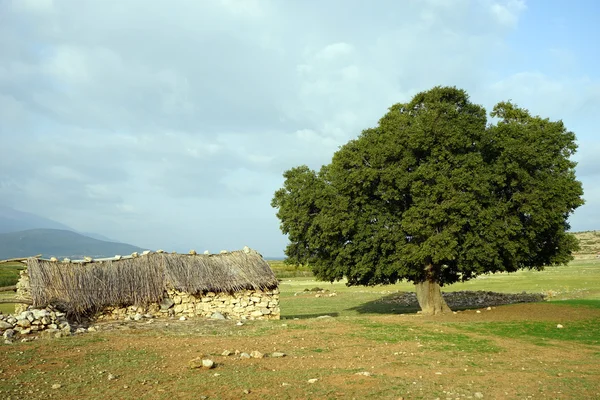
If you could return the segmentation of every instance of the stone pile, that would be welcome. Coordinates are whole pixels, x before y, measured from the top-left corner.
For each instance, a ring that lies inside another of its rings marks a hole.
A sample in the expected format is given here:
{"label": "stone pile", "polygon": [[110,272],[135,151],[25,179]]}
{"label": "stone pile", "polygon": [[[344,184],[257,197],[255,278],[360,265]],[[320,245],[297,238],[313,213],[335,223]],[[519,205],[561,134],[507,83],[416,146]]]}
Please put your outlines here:
{"label": "stone pile", "polygon": [[[443,297],[450,308],[479,308],[517,303],[536,302],[540,302],[545,300],[545,296],[540,293],[522,293],[518,294],[506,293],[500,293],[488,291],[457,291],[455,292],[446,292],[442,293]],[[411,292],[399,292],[381,300],[385,303],[397,304],[408,307],[418,307],[416,294]]]}
{"label": "stone pile", "polygon": [[45,309],[34,309],[26,310],[14,315],[5,315],[0,313],[0,331],[6,343],[8,344],[15,340],[19,339],[26,341],[38,334],[45,336],[51,336],[58,337],[70,335],[72,327],[66,318],[65,314],[53,308],[50,307]]}
{"label": "stone pile", "polygon": [[221,293],[209,292],[197,295],[193,295],[172,289],[167,290],[162,301],[148,306],[108,307],[95,318],[98,320],[134,320],[138,321],[145,318],[176,317],[205,317],[215,319],[260,320],[271,319],[280,319],[279,296],[279,290],[276,288],[272,290],[248,290],[231,293]]}

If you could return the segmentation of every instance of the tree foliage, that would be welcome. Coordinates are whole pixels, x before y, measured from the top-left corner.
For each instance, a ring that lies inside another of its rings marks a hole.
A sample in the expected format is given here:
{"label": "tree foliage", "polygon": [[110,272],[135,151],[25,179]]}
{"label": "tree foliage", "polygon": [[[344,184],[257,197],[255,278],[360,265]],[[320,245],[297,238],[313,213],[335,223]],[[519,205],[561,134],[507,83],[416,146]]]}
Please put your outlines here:
{"label": "tree foliage", "polygon": [[577,243],[568,232],[567,218],[582,202],[583,189],[574,172],[575,163],[569,159],[576,152],[575,135],[566,129],[562,122],[540,118],[509,102],[500,102],[490,115],[498,120],[495,124],[488,124],[484,107],[471,103],[466,92],[452,87],[437,87],[418,94],[409,103],[393,105],[374,128],[367,129],[336,152],[331,162],[316,172],[303,165],[286,171],[284,186],[275,193],[272,204],[278,211],[282,231],[291,241],[285,251],[290,263],[309,264],[319,279],[332,281],[347,277],[349,285],[368,285],[392,283],[404,279],[417,283],[428,281],[442,285],[468,280],[481,274],[504,271],[511,272],[525,268],[539,269],[569,261]]}

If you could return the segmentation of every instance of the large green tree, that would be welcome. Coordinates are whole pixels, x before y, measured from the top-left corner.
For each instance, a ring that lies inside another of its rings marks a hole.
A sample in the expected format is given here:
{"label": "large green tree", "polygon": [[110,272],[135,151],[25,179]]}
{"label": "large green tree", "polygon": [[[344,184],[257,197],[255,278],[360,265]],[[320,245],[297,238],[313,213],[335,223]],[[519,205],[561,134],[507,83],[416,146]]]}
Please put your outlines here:
{"label": "large green tree", "polygon": [[470,102],[467,92],[451,87],[437,87],[418,94],[409,103],[393,105],[375,128],[367,129],[356,139],[341,147],[333,156],[332,162],[316,172],[303,165],[286,171],[284,186],[275,193],[272,206],[277,208],[282,230],[290,242],[286,249],[287,262],[310,265],[318,279],[333,281],[347,278],[349,285],[389,284],[405,279],[415,284],[419,303],[424,313],[433,314],[450,311],[441,294],[440,286],[471,279],[483,273],[510,272],[525,268],[538,269],[568,262],[578,242],[567,232],[569,215],[582,203],[583,189],[574,172],[575,163],[569,159],[576,152],[575,135],[566,129],[562,122],[543,119],[509,102],[498,103],[490,115],[498,120],[488,126],[485,108]]}

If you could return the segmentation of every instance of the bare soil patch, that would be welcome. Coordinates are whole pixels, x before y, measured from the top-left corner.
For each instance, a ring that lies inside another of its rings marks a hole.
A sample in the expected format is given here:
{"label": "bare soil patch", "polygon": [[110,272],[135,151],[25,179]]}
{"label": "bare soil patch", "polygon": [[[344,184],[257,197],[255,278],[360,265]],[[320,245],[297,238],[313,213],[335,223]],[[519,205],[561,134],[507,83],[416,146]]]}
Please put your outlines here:
{"label": "bare soil patch", "polygon": [[[16,399],[56,398],[67,399],[89,398],[196,399],[248,399],[281,398],[286,399],[359,398],[406,399],[529,398],[589,399],[600,397],[600,350],[598,346],[573,342],[552,342],[540,345],[525,339],[470,333],[461,328],[490,322],[525,321],[552,324],[560,322],[568,329],[570,323],[600,319],[599,309],[570,307],[541,303],[495,307],[478,313],[474,310],[433,317],[414,315],[368,315],[352,317],[250,322],[238,327],[234,321],[179,320],[101,324],[99,332],[55,340],[42,340],[2,347],[0,354],[0,397]],[[236,355],[222,356],[224,350],[246,352],[257,350],[267,355],[275,350],[286,353],[285,358],[242,359]],[[202,356],[212,359],[217,365],[214,370],[189,369],[188,360]],[[60,388],[52,390],[52,384],[61,384]]]}

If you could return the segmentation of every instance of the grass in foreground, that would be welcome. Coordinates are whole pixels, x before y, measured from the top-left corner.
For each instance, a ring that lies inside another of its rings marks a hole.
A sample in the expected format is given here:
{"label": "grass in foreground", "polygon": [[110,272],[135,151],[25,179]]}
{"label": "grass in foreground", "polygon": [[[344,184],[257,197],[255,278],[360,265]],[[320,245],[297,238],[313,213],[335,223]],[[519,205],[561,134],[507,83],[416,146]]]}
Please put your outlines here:
{"label": "grass in foreground", "polygon": [[[113,325],[114,329],[50,341],[40,341],[3,346],[0,352],[0,398],[63,399],[143,398],[148,399],[260,399],[264,398],[303,399],[369,398],[392,399],[475,398],[478,392],[486,398],[554,398],[587,399],[600,397],[600,301],[595,298],[600,290],[600,262],[576,264],[539,273],[525,272],[469,282],[468,290],[521,291],[535,292],[541,283],[549,290],[562,291],[555,298],[575,297],[575,299],[498,307],[490,311],[469,311],[438,317],[424,317],[377,301],[398,290],[413,290],[411,285],[401,284],[388,287],[350,288],[341,283],[331,285],[305,278],[285,278],[281,285],[281,306],[284,319],[279,321],[252,321],[238,327],[234,321],[177,320]],[[220,355],[226,349],[233,351],[285,352],[288,357],[244,360]],[[213,359],[218,364],[214,370],[192,370],[187,367],[188,360],[201,356]],[[316,296],[303,290],[318,286],[338,296]],[[378,309],[366,313],[364,305],[370,302]],[[563,329],[556,328],[557,320],[564,325]],[[448,290],[466,290],[453,286]]]}

